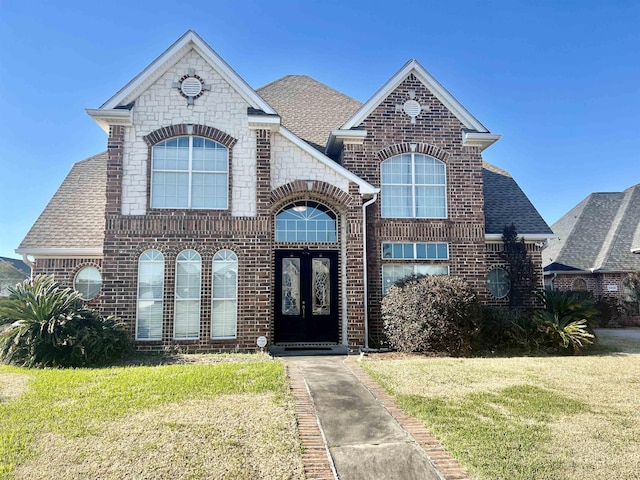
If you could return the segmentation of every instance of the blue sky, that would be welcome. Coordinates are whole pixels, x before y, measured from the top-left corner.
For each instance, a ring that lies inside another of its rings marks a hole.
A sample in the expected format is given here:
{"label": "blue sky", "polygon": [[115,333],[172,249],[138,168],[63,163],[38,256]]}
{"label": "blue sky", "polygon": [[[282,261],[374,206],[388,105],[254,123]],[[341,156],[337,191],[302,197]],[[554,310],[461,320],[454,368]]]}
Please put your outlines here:
{"label": "blue sky", "polygon": [[187,30],[194,29],[255,89],[286,74],[306,74],[364,102],[411,58],[415,58],[492,132],[504,137],[484,153],[485,159],[510,172],[550,225],[592,191],[621,191],[640,181],[640,165],[637,145],[640,111],[640,2],[634,1],[395,1],[216,1],[210,2],[126,1],[114,0],[107,2],[0,0],[0,256],[18,256],[13,252],[75,162],[106,149],[106,135],[83,110],[98,107],[151,62]]}

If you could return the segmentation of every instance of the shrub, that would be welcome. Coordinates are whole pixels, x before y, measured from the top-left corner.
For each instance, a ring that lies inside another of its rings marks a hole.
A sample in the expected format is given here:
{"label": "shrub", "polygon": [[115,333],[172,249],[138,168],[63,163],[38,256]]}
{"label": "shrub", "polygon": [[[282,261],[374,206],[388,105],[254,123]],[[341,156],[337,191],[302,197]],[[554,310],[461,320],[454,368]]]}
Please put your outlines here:
{"label": "shrub", "polygon": [[541,346],[560,351],[566,351],[570,349],[573,353],[577,353],[583,348],[595,343],[596,339],[593,329],[593,324],[598,313],[595,307],[595,303],[589,292],[545,290],[542,297],[546,309],[535,311],[533,317],[541,334],[540,341]]}
{"label": "shrub", "polygon": [[618,298],[606,296],[603,296],[598,298],[595,304],[595,307],[598,312],[597,321],[598,326],[603,327],[619,327],[622,323],[622,318],[625,312],[623,306]]}
{"label": "shrub", "polygon": [[530,315],[524,313],[517,310],[512,310],[505,307],[500,307],[484,306],[482,309],[482,322],[476,342],[476,348],[479,350],[502,351],[513,349],[528,351],[536,350],[538,346],[537,338],[538,334],[537,327]]}
{"label": "shrub", "polygon": [[51,276],[35,276],[32,281],[27,280],[10,290],[10,296],[0,304],[0,324],[10,324],[0,335],[0,357],[4,362],[29,367],[47,367],[51,366],[70,367],[97,365],[121,356],[130,349],[129,336],[124,326],[112,317],[103,319],[81,301],[80,294],[69,288],[63,288],[55,282]]}
{"label": "shrub", "polygon": [[388,289],[381,306],[385,332],[392,347],[403,352],[440,352],[456,355],[467,354],[472,350],[474,338],[480,325],[480,309],[476,294],[465,281],[457,277],[443,276],[413,276],[400,281]]}

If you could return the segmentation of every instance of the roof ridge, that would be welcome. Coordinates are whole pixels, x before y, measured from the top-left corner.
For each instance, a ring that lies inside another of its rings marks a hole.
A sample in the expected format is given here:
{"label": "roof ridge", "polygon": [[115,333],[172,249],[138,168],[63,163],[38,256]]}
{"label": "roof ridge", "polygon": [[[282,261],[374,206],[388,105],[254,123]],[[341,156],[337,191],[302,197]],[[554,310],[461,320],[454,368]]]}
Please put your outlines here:
{"label": "roof ridge", "polygon": [[78,161],[72,164],[72,169],[73,167],[73,166],[94,160],[103,155],[108,154],[108,150],[105,150],[99,153]]}
{"label": "roof ridge", "polygon": [[499,174],[507,176],[512,178],[512,175],[508,171],[501,168],[485,160],[483,160],[483,167],[488,169],[489,170]]}
{"label": "roof ridge", "polygon": [[608,231],[603,241],[602,246],[594,262],[593,269],[596,270],[602,269],[608,261],[612,250],[619,235],[622,225],[622,221],[625,217],[633,196],[634,191],[632,188],[625,190],[623,198],[611,223],[611,227]]}

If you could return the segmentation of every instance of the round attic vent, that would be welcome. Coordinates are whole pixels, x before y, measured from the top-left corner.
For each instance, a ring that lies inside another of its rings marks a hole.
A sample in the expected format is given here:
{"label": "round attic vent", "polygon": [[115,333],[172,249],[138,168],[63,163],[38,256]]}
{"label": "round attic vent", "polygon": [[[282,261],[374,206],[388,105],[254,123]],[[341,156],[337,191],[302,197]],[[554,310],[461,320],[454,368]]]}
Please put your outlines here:
{"label": "round attic vent", "polygon": [[199,95],[202,91],[202,85],[201,81],[197,78],[193,77],[186,77],[182,82],[180,87],[183,94],[187,97],[195,97]]}
{"label": "round attic vent", "polygon": [[414,118],[419,115],[422,109],[421,105],[415,100],[408,100],[404,103],[403,108],[404,112],[409,116],[413,118]]}

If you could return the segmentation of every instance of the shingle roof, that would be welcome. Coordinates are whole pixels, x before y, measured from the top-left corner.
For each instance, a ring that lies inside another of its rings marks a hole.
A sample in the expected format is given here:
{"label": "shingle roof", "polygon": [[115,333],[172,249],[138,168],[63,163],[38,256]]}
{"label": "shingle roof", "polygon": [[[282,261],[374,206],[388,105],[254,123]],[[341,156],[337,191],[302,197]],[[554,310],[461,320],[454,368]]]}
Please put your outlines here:
{"label": "shingle roof", "polygon": [[633,253],[640,254],[640,223],[639,223],[635,233],[634,238],[632,242],[631,249]]}
{"label": "shingle roof", "polygon": [[547,271],[573,270],[628,271],[640,271],[640,256],[631,253],[634,240],[640,227],[640,183],[622,192],[602,192],[592,193],[555,223],[552,228],[557,238],[550,241],[549,245],[543,252],[543,265]]}
{"label": "shingle roof", "polygon": [[25,237],[18,249],[41,248],[102,248],[103,244],[105,227],[106,187],[106,174],[107,152],[103,152],[75,164],[59,188]]}
{"label": "shingle roof", "polygon": [[283,125],[295,134],[319,150],[324,152],[329,134],[333,130],[338,128],[348,120],[361,106],[360,102],[305,75],[288,75],[257,89],[257,93],[279,113]]}
{"label": "shingle roof", "polygon": [[21,260],[7,257],[0,257],[0,262],[5,262],[10,264],[13,268],[17,270],[21,273],[27,278],[31,275],[31,268]]}
{"label": "shingle roof", "polygon": [[509,173],[487,162],[483,162],[483,186],[485,205],[485,234],[502,234],[505,226],[513,224],[519,235],[550,235],[554,234],[530,201]]}

